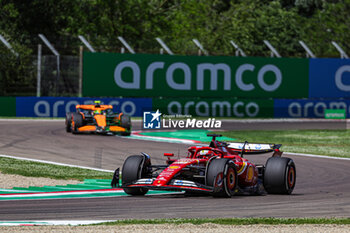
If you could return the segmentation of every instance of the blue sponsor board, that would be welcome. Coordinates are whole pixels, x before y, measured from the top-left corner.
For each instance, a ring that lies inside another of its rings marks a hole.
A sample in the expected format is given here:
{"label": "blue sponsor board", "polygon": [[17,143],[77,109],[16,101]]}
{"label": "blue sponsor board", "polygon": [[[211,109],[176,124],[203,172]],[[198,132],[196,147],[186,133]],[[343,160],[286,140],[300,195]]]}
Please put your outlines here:
{"label": "blue sponsor board", "polygon": [[274,117],[277,118],[324,118],[325,109],[346,109],[346,116],[349,117],[350,100],[340,100],[336,99],[330,100],[312,100],[302,99],[304,100],[296,99],[274,99]]}
{"label": "blue sponsor board", "polygon": [[350,97],[350,59],[310,59],[309,64],[309,98],[323,98],[346,97]]}
{"label": "blue sponsor board", "polygon": [[65,117],[66,112],[75,112],[75,106],[79,104],[93,104],[95,100],[100,100],[102,104],[108,104],[114,106],[114,111],[118,112],[122,112],[129,115],[134,116],[142,116],[143,110],[145,108],[152,108],[152,98],[88,98],[54,97],[16,97],[16,117]]}

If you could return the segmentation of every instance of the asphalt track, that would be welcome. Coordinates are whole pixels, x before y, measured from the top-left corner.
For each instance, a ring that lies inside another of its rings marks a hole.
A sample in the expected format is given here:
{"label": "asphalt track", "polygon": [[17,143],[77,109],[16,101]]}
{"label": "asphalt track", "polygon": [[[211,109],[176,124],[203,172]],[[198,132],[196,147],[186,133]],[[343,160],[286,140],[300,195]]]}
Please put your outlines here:
{"label": "asphalt track", "polygon": [[[189,218],[244,217],[350,217],[350,161],[321,158],[313,158],[294,155],[286,155],[295,161],[297,169],[297,183],[292,195],[236,196],[229,199],[214,198],[209,196],[193,197],[186,197],[182,195],[151,196],[145,197],[121,197],[45,200],[2,201],[0,205],[0,220],[76,220],[81,219],[96,220],[167,218]],[[8,121],[0,120],[0,153],[5,154],[84,166],[95,167],[112,170],[121,165],[127,156],[133,154],[138,154],[142,151],[149,153],[152,157],[152,164],[164,164],[163,152],[171,152],[182,154],[186,151],[187,145],[147,141],[110,136],[92,135],[74,135],[64,132],[64,121],[30,121],[14,120]],[[345,121],[323,121],[307,123],[282,121],[276,122],[250,122],[245,123],[231,122],[223,122],[224,129],[240,129],[337,128],[347,128]],[[255,156],[251,155],[249,159],[257,163],[264,163],[268,157],[259,155]],[[134,123],[134,128],[139,129],[141,122]]]}

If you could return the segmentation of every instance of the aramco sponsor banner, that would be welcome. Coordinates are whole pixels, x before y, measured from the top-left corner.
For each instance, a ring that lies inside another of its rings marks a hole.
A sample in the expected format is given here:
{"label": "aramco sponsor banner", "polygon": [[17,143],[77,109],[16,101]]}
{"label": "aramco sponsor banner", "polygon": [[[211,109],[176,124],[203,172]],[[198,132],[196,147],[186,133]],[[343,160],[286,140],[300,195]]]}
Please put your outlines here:
{"label": "aramco sponsor banner", "polygon": [[252,57],[248,58],[223,56],[179,56],[144,54],[91,53],[86,52],[84,56],[83,81],[83,96],[112,96],[135,97],[209,97],[216,98],[225,97],[264,98],[308,98],[308,90],[309,60],[298,58],[272,58]]}
{"label": "aramco sponsor banner", "polygon": [[277,118],[325,118],[325,110],[340,109],[345,110],[346,117],[350,118],[350,100],[333,98],[334,99],[237,99],[229,98],[225,99],[221,98],[127,98],[95,98],[53,97],[0,97],[0,102],[4,108],[0,112],[0,116],[35,117],[65,117],[65,113],[75,111],[75,105],[80,104],[93,104],[93,100],[100,100],[104,104],[110,104],[114,106],[114,111],[123,112],[133,116],[143,116],[143,111],[153,111],[160,110],[163,114],[170,115],[183,116],[219,117],[252,118],[256,117]]}
{"label": "aramco sponsor banner", "polygon": [[60,97],[43,97],[39,98],[35,97],[16,97],[16,115],[19,117],[65,117],[66,112],[75,112],[75,106],[79,104],[94,104],[94,100],[100,100],[102,104],[107,104],[112,105],[115,111],[124,113],[133,116],[142,116],[142,108],[152,108],[152,99],[148,98],[82,98]]}
{"label": "aramco sponsor banner", "polygon": [[350,59],[310,59],[310,65],[309,78],[310,82],[309,91],[309,98],[339,98],[337,97],[345,98],[350,98]]}
{"label": "aramco sponsor banner", "polygon": [[203,117],[234,117],[239,118],[248,117],[246,118],[255,117],[273,117],[273,100],[254,100],[242,99],[244,100],[236,99],[211,99],[207,98],[203,99],[180,98],[173,98],[169,99],[153,99],[153,109],[159,109],[163,114],[172,115],[187,115]]}
{"label": "aramco sponsor banner", "polygon": [[345,109],[346,115],[348,118],[350,115],[350,100],[340,100],[338,99],[326,100],[294,99],[274,99],[274,117],[277,118],[324,118],[326,109]]}

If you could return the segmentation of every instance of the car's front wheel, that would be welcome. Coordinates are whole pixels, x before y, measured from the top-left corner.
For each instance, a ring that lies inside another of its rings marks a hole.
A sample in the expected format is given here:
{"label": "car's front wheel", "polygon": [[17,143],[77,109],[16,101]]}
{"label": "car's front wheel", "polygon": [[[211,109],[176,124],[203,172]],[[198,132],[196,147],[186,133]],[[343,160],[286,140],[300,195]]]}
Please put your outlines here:
{"label": "car's front wheel", "polygon": [[[126,185],[130,184],[134,181],[135,181],[144,177],[147,172],[147,168],[150,164],[150,163],[145,156],[139,155],[132,155],[127,158],[124,163],[122,169],[122,185]],[[130,195],[145,195],[148,191],[148,189],[140,188],[136,187],[132,187],[130,188],[123,188],[124,192]]]}
{"label": "car's front wheel", "polygon": [[78,128],[82,127],[83,125],[84,127],[84,120],[82,115],[78,113],[72,113],[71,115],[73,130],[72,128],[72,133],[78,133]]}
{"label": "car's front wheel", "polygon": [[213,196],[220,197],[230,197],[235,195],[238,183],[237,171],[236,170],[235,165],[232,160],[226,159],[212,159],[208,165],[206,171],[206,185],[213,187]]}
{"label": "car's front wheel", "polygon": [[71,131],[72,123],[72,114],[71,112],[67,112],[66,115],[65,126],[66,132],[71,132],[72,130]]}

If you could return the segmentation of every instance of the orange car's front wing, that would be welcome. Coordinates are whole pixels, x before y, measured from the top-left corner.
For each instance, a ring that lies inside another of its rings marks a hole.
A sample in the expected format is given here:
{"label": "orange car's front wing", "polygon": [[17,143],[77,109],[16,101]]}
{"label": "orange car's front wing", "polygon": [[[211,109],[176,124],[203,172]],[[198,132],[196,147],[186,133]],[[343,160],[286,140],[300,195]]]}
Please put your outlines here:
{"label": "orange car's front wing", "polygon": [[118,126],[111,126],[104,128],[100,128],[93,125],[85,125],[87,126],[83,126],[79,128],[78,127],[78,132],[99,132],[103,133],[114,132],[126,132],[126,129],[122,127]]}

